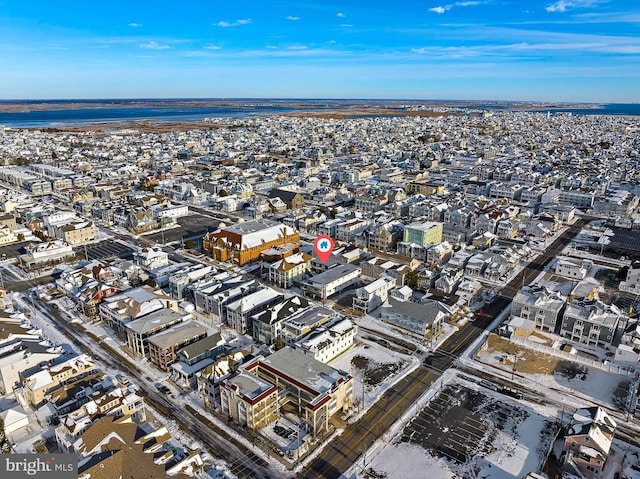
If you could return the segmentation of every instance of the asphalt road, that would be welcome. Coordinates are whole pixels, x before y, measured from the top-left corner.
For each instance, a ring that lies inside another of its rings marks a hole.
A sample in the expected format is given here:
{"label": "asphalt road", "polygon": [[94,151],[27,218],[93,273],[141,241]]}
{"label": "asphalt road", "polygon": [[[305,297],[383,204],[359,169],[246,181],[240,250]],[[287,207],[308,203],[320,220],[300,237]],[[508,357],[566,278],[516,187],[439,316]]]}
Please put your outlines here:
{"label": "asphalt road", "polygon": [[457,333],[452,336],[432,355],[426,358],[423,365],[401,380],[393,389],[387,390],[360,420],[346,428],[342,435],[333,440],[320,454],[298,477],[305,478],[339,478],[353,463],[360,462],[363,466],[367,458],[362,456],[368,448],[389,429],[392,425],[462,354],[509,304],[517,292],[523,285],[530,284],[553,258],[563,249],[589,220],[579,219],[564,232],[541,254],[527,265],[522,274],[517,276],[504,286],[493,302],[483,307],[483,312],[475,321],[466,323]]}

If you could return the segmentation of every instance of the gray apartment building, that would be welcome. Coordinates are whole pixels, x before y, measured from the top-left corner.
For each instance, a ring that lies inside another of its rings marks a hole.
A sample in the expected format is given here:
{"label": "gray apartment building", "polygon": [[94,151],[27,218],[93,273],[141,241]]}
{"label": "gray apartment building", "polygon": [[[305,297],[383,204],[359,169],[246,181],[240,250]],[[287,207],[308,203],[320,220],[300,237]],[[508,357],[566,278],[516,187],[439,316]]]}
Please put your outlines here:
{"label": "gray apartment building", "polygon": [[541,286],[526,286],[519,291],[515,296],[512,303],[511,318],[518,317],[534,321],[536,329],[554,333],[566,305],[566,298],[559,293],[550,291],[546,288]]}
{"label": "gray apartment building", "polygon": [[621,316],[617,308],[606,305],[599,301],[574,301],[567,306],[565,311],[560,334],[564,337],[569,338],[574,341],[593,346],[606,347],[611,346]]}

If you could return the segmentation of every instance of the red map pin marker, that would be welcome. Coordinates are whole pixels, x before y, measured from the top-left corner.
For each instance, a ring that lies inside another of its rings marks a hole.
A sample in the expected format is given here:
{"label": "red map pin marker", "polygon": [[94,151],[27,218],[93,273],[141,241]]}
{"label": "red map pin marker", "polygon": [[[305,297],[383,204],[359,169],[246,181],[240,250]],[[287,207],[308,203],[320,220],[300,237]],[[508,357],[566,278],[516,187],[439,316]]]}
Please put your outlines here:
{"label": "red map pin marker", "polygon": [[315,239],[314,244],[314,249],[318,257],[324,265],[329,258],[333,250],[335,245],[334,241],[330,236],[324,235],[320,235]]}

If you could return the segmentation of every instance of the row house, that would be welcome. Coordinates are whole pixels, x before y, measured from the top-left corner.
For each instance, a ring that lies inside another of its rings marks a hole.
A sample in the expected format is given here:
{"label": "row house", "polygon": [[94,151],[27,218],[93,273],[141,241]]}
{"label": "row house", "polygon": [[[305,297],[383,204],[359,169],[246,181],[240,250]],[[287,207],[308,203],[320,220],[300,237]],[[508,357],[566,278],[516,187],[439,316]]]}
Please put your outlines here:
{"label": "row house", "polygon": [[592,346],[605,347],[611,347],[618,325],[622,319],[622,315],[618,309],[612,305],[608,305],[596,300],[589,300],[583,301],[573,300],[567,307],[563,316],[562,324],[560,330],[560,335],[575,341]]}
{"label": "row house", "polygon": [[403,238],[404,226],[400,221],[392,221],[382,225],[369,228],[366,233],[367,239],[367,247],[375,250],[384,251],[395,250],[397,242]]}
{"label": "row house", "polygon": [[474,214],[473,209],[469,206],[465,206],[459,205],[454,207],[451,207],[445,211],[444,216],[444,223],[449,225],[456,226],[464,228],[469,228]]}
{"label": "row house", "polygon": [[148,339],[154,335],[179,323],[188,319],[190,315],[178,312],[168,309],[160,309],[125,324],[128,346],[134,353],[143,357],[148,357]]}
{"label": "row house", "polygon": [[408,216],[417,217],[424,217],[427,221],[445,222],[445,213],[450,207],[447,202],[432,203],[429,201],[424,201],[410,206],[408,213]]}
{"label": "row house", "polygon": [[260,289],[262,286],[258,281],[244,278],[238,275],[232,276],[228,275],[214,279],[210,282],[199,285],[195,285],[189,286],[192,290],[196,312],[211,320],[212,323],[219,324],[228,324],[226,305],[231,302],[235,301],[246,294],[250,294]]}
{"label": "row house", "polygon": [[356,197],[354,208],[358,211],[368,213],[372,213],[384,209],[385,205],[389,202],[389,192],[386,190],[378,193],[374,191]]}
{"label": "row house", "polygon": [[354,218],[339,222],[336,226],[335,238],[342,241],[351,242],[363,242],[363,234],[370,225],[370,221],[362,218]]}
{"label": "row house", "polygon": [[148,353],[150,362],[159,368],[170,373],[170,366],[178,360],[178,352],[183,348],[208,336],[208,329],[192,321],[185,321],[177,324],[168,329],[155,334],[147,339]]}
{"label": "row house", "polygon": [[280,329],[281,339],[286,345],[292,345],[297,341],[311,332],[336,318],[336,313],[328,308],[316,305],[298,311],[283,321]]}
{"label": "row house", "polygon": [[240,298],[225,305],[228,326],[242,334],[253,331],[252,320],[253,316],[279,303],[284,299],[284,295],[270,288],[262,288],[252,293],[243,294]]}
{"label": "row house", "polygon": [[310,302],[305,298],[296,295],[277,304],[253,316],[252,321],[252,335],[254,340],[269,345],[273,345],[278,339],[282,340],[284,336],[283,332],[283,323],[296,314],[310,307]]}
{"label": "row house", "polygon": [[524,286],[513,298],[511,312],[511,318],[518,317],[528,320],[534,321],[536,329],[553,333],[556,331],[562,319],[566,305],[566,298],[557,292],[553,292],[542,286]]}
{"label": "row house", "polygon": [[327,363],[334,358],[348,349],[354,344],[358,329],[351,319],[344,318],[339,318],[331,323],[326,324],[316,329],[296,342],[294,348],[298,350],[320,362]]}
{"label": "row house", "polygon": [[98,309],[99,313],[100,319],[106,323],[113,329],[124,337],[126,336],[125,324],[133,320],[155,311],[166,308],[179,311],[177,300],[167,295],[161,290],[156,290],[146,285],[140,287],[131,289],[115,295],[104,298]]}

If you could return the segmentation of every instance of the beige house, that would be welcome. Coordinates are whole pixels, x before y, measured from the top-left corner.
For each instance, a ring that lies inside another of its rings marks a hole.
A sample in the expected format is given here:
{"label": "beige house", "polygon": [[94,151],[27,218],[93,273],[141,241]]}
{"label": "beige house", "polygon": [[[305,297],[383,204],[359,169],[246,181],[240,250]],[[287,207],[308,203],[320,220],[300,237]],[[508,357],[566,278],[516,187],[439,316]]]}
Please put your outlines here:
{"label": "beige house", "polygon": [[274,263],[269,266],[269,281],[282,288],[288,288],[293,286],[294,282],[302,280],[310,268],[312,257],[305,253],[297,253],[282,259]]}
{"label": "beige house", "polygon": [[221,382],[220,387],[221,411],[232,417],[239,424],[254,429],[261,428],[278,418],[278,389],[273,385],[251,374],[242,373]]}
{"label": "beige house", "polygon": [[564,444],[561,459],[564,463],[564,469],[571,473],[578,472],[580,477],[589,478],[600,477],[608,457],[617,425],[615,421],[600,407],[592,407],[581,409],[577,409],[573,416],[568,430],[564,438]]}
{"label": "beige house", "polygon": [[25,398],[32,406],[37,407],[43,402],[47,393],[61,384],[69,381],[77,377],[96,371],[95,362],[88,356],[84,354],[61,363],[54,366],[47,367],[22,378],[23,390]]}
{"label": "beige house", "polygon": [[74,245],[83,244],[96,239],[97,233],[97,228],[93,222],[89,221],[73,221],[63,225],[55,226],[52,228],[56,238],[63,240],[69,244]]}
{"label": "beige house", "polygon": [[17,227],[16,217],[12,214],[8,213],[3,213],[5,214],[0,214],[0,227],[7,227],[12,231],[16,229]]}

